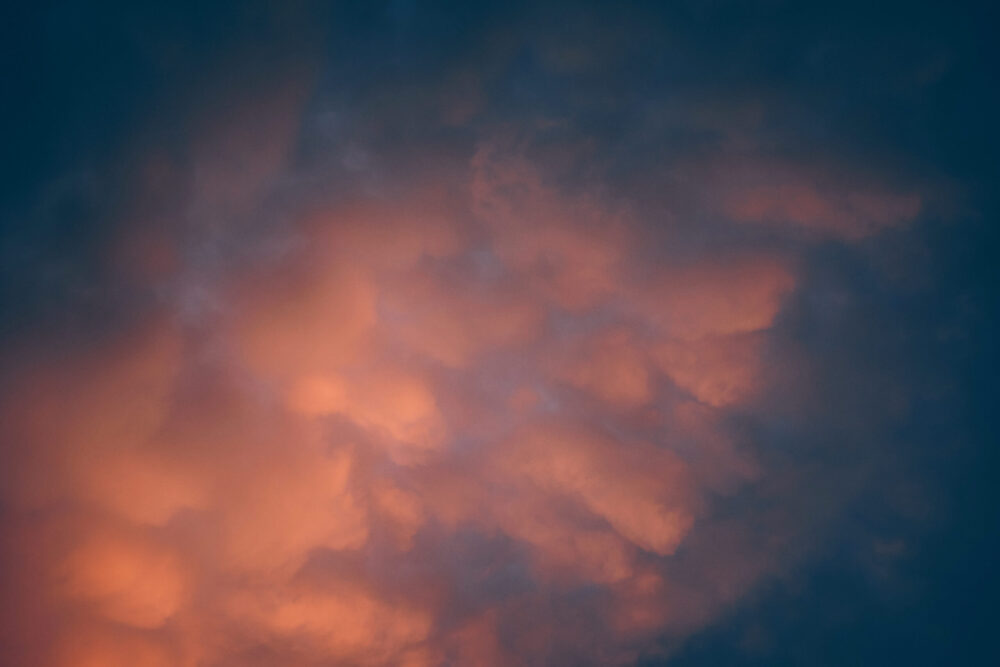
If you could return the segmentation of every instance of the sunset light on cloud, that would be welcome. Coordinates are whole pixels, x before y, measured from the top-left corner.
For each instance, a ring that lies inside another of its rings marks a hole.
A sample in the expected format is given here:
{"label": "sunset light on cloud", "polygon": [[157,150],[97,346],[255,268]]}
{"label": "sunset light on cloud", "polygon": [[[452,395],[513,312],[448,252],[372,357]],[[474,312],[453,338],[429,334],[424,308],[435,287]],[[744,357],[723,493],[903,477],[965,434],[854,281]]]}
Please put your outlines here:
{"label": "sunset light on cloud", "polygon": [[[871,605],[918,610],[935,599],[930,577],[947,577],[928,536],[949,534],[961,502],[949,487],[979,456],[972,375],[961,375],[987,300],[959,246],[933,244],[992,214],[974,174],[922,139],[898,136],[866,151],[855,107],[830,117],[822,102],[843,84],[830,74],[822,91],[760,60],[731,70],[749,46],[690,41],[736,8],[579,7],[557,32],[541,28],[567,11],[540,5],[476,10],[397,2],[360,9],[314,6],[116,11],[106,7],[94,28],[140,64],[93,79],[113,112],[104,120],[78,88],[46,154],[30,164],[28,184],[4,206],[5,264],[0,490],[3,588],[0,663],[44,667],[310,667],[322,665],[568,665],[841,664],[812,626],[790,626],[774,605],[824,610],[823,571],[858,582],[856,636],[872,632]],[[895,94],[858,103],[892,106],[938,77],[916,52],[877,70]],[[70,2],[29,17],[56,54],[56,36],[96,48],[71,22],[98,9]],[[787,29],[746,15],[747,39],[768,49],[816,19],[781,10]],[[957,451],[951,473],[931,463],[945,441]],[[922,557],[941,569],[914,584]],[[57,88],[69,73],[45,69],[46,86]],[[859,665],[880,651],[858,639]],[[99,49],[87,66],[110,67]]]}

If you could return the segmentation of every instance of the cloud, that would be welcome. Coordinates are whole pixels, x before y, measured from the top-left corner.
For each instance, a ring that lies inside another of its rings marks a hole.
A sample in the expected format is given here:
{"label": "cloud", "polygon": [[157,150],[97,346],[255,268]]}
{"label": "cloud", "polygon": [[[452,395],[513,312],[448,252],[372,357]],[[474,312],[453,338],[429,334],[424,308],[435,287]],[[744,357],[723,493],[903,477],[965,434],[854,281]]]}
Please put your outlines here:
{"label": "cloud", "polygon": [[[849,297],[816,281],[818,253],[876,243],[924,216],[928,198],[901,179],[874,177],[825,152],[807,162],[767,143],[772,101],[736,100],[738,122],[721,110],[727,101],[676,103],[675,116],[652,120],[663,101],[619,103],[606,82],[636,57],[622,29],[589,52],[562,43],[523,46],[508,30],[441,48],[469,56],[461,66],[403,62],[398,45],[414,38],[402,7],[394,39],[373,42],[366,65],[332,86],[306,66],[265,76],[244,95],[208,77],[209,102],[172,128],[186,140],[169,151],[139,148],[120,203],[98,211],[109,218],[80,260],[89,270],[57,274],[64,293],[96,307],[84,325],[66,327],[62,338],[23,336],[3,355],[2,435],[3,575],[18,584],[2,615],[21,663],[45,665],[253,665],[628,664],[672,649],[804,557],[867,484],[868,461],[852,459],[829,473],[826,459],[857,449],[826,444],[885,424],[852,403],[841,415],[825,404],[838,373],[816,362]],[[656,123],[693,123],[678,130],[692,141],[643,142]],[[670,184],[650,202],[621,182]],[[599,38],[603,24],[587,17],[580,29]],[[367,40],[366,14],[349,44]]]}
{"label": "cloud", "polygon": [[[540,613],[549,598],[596,585],[608,599],[607,647],[661,630],[670,620],[662,565],[697,531],[710,489],[737,488],[750,472],[726,440],[715,412],[756,382],[753,338],[768,329],[795,280],[790,268],[770,257],[748,254],[676,268],[630,273],[631,223],[590,195],[580,199],[551,185],[523,158],[482,150],[468,163],[465,209],[471,223],[456,223],[462,201],[426,193],[341,203],[304,213],[295,231],[304,242],[253,266],[236,267],[211,288],[220,306],[214,328],[197,338],[169,311],[116,340],[65,362],[26,370],[12,386],[6,410],[29,455],[5,486],[8,501],[43,512],[64,527],[79,512],[90,525],[43,551],[55,610],[74,610],[57,633],[83,632],[83,622],[102,628],[85,651],[121,651],[102,660],[195,660],[157,655],[162,643],[194,644],[201,659],[223,660],[227,652],[265,646],[279,660],[432,664],[446,653],[516,656],[531,633],[511,616],[517,609]],[[451,609],[455,572],[438,570],[425,540],[437,532],[469,531],[478,539],[504,539],[514,548],[508,568],[519,562],[529,583],[511,608],[482,599],[476,613]],[[190,631],[209,614],[221,615],[228,640],[208,645]],[[664,424],[704,446],[713,438],[715,451],[686,450],[672,442]],[[692,421],[676,390],[703,404],[701,417]],[[149,646],[124,639],[130,627],[158,636]],[[676,410],[660,426],[654,412]]]}
{"label": "cloud", "polygon": [[735,155],[708,167],[694,167],[698,179],[710,200],[707,205],[713,212],[737,223],[767,227],[795,229],[820,237],[856,240],[912,222],[926,206],[926,197],[914,191],[879,183],[876,177],[860,180],[857,175],[838,174],[827,165],[817,165],[751,155]]}
{"label": "cloud", "polygon": [[156,628],[161,626],[180,609],[186,598],[186,581],[179,563],[173,553],[142,541],[114,535],[107,536],[91,535],[70,552],[57,575],[62,581],[66,597],[88,603],[104,618],[124,625],[141,628]]}

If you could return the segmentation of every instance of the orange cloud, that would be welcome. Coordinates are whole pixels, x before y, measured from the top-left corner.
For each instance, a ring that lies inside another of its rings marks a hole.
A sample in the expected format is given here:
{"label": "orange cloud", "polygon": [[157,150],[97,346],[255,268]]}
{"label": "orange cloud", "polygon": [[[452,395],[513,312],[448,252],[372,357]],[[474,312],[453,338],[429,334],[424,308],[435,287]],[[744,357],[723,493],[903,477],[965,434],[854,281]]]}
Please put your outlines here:
{"label": "orange cloud", "polygon": [[770,257],[752,256],[722,258],[720,261],[668,269],[661,272],[646,291],[639,293],[639,304],[644,314],[670,338],[689,341],[715,336],[742,334],[765,330],[771,326],[782,305],[782,299],[796,284],[792,271],[784,262]]}
{"label": "orange cloud", "polygon": [[45,663],[47,667],[171,667],[178,664],[171,652],[159,642],[144,637],[113,632],[103,629],[91,629],[78,631],[61,639],[54,649],[51,661]]}
{"label": "orange cloud", "polygon": [[572,501],[605,521],[622,537],[639,547],[663,555],[669,554],[676,548],[691,525],[692,518],[684,505],[685,485],[683,464],[668,451],[639,443],[624,443],[602,437],[588,430],[555,426],[532,429],[516,437],[514,442],[503,450],[506,455],[502,465],[509,467],[514,475],[525,478],[543,491]]}
{"label": "orange cloud", "polygon": [[[601,623],[593,641],[609,662],[625,660],[630,643],[682,624],[669,567],[699,540],[712,495],[731,494],[759,471],[725,432],[723,410],[760,389],[762,346],[796,280],[791,262],[763,253],[719,253],[680,265],[653,261],[637,246],[628,218],[596,197],[556,189],[527,161],[484,149],[471,161],[465,181],[313,207],[296,225],[283,252],[266,254],[253,266],[237,265],[205,288],[220,302],[214,318],[195,323],[167,312],[108,342],[23,371],[11,384],[2,405],[5,434],[20,444],[2,476],[4,501],[47,528],[9,546],[18,564],[37,551],[52,586],[42,605],[56,641],[33,649],[56,664],[157,665],[240,664],[246,655],[265,665],[516,663],[581,629],[519,620],[541,617],[574,589],[596,589],[604,601],[590,612]],[[695,601],[711,611],[718,603],[710,596]]]}
{"label": "orange cloud", "polygon": [[605,333],[585,340],[563,360],[556,362],[554,372],[556,376],[574,386],[594,395],[600,400],[614,406],[633,407],[642,405],[650,400],[653,394],[651,368],[642,348],[633,341],[625,329]]}
{"label": "orange cloud", "polygon": [[817,235],[855,240],[910,222],[920,213],[926,203],[919,193],[895,190],[875,184],[844,183],[818,168],[759,159],[737,158],[707,169],[695,168],[706,186],[710,187],[715,210],[732,220],[741,223],[800,229]]}
{"label": "orange cloud", "polygon": [[653,351],[653,357],[658,365],[671,381],[698,400],[714,407],[721,407],[748,397],[757,388],[760,371],[760,348],[763,338],[757,333],[750,332],[725,336],[711,336],[692,341],[667,340],[657,345]]}
{"label": "orange cloud", "polygon": [[59,569],[57,576],[67,596],[92,605],[96,612],[107,619],[129,626],[141,628],[156,628],[168,621],[182,606],[189,591],[186,579],[179,560],[175,554],[146,540],[120,535],[91,535],[72,550]]}
{"label": "orange cloud", "polygon": [[365,510],[350,488],[352,460],[348,451],[341,450],[328,454],[310,449],[306,443],[291,440],[284,444],[291,449],[288,453],[270,452],[259,460],[242,464],[242,469],[223,483],[217,507],[219,512],[216,518],[221,541],[218,554],[223,568],[267,574],[294,572],[314,549],[357,549],[364,545],[368,538],[369,527]]}
{"label": "orange cloud", "polygon": [[340,263],[332,262],[315,267],[286,267],[280,272],[270,272],[242,285],[235,299],[235,341],[250,369],[268,379],[283,381],[303,375],[336,369],[359,354],[376,322],[376,288],[362,270]]}
{"label": "orange cloud", "polygon": [[381,296],[380,305],[384,317],[382,327],[403,344],[417,353],[452,367],[466,366],[477,354],[503,347],[528,342],[538,335],[542,317],[542,305],[532,300],[527,300],[508,285],[492,284],[487,280],[460,281],[416,276],[393,285]]}
{"label": "orange cloud", "polygon": [[381,599],[357,585],[345,582],[334,591],[319,591],[292,586],[270,591],[237,594],[228,603],[231,615],[248,623],[259,631],[276,639],[296,642],[307,656],[324,660],[354,661],[363,664],[389,664],[406,648],[425,640],[431,628],[431,617],[427,611]]}

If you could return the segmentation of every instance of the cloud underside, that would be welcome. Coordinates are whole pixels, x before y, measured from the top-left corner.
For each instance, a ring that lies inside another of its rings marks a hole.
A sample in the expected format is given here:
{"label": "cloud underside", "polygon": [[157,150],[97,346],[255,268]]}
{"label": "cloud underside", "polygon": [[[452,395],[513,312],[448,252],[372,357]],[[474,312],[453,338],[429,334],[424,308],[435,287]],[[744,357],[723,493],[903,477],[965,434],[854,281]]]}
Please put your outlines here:
{"label": "cloud underside", "polygon": [[[472,159],[397,191],[365,192],[288,210],[281,232],[221,271],[186,274],[183,242],[152,227],[122,228],[108,260],[130,281],[169,281],[170,295],[102,340],[25,367],[10,384],[3,406],[4,434],[17,444],[3,477],[3,500],[11,515],[9,561],[36,598],[16,622],[32,664],[70,667],[365,664],[372,665],[628,664],[663,636],[682,636],[702,626],[780,565],[797,527],[718,510],[771,475],[732,421],[757,409],[774,376],[795,365],[773,344],[772,329],[801,281],[795,246],[730,245],[692,255],[650,252],[650,226],[636,212],[592,191],[557,186],[540,165],[497,142],[482,142]],[[767,235],[849,243],[905,224],[920,212],[920,198],[873,187],[852,189],[788,165],[749,161],[734,165],[691,164],[705,215]],[[259,150],[237,151],[245,169],[203,165],[192,208],[197,216],[239,217],[288,158],[291,129]],[[252,124],[221,144],[254,146]],[[267,111],[279,127],[298,122],[293,111]],[[208,231],[235,238],[245,232],[236,224]]]}

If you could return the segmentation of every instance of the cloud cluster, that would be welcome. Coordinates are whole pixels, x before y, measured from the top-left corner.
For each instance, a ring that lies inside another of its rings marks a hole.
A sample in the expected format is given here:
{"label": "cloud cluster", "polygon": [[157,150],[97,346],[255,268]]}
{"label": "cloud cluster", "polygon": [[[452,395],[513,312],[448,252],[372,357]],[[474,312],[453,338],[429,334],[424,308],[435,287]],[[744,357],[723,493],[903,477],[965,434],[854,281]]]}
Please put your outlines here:
{"label": "cloud cluster", "polygon": [[[210,326],[193,326],[181,309],[165,307],[103,344],[25,369],[9,387],[3,410],[6,435],[18,442],[16,460],[4,475],[5,505],[37,522],[18,537],[11,557],[31,559],[52,646],[34,657],[49,665],[323,664],[408,664],[543,662],[580,654],[585,635],[595,662],[626,662],[656,633],[696,626],[723,602],[716,591],[670,578],[669,561],[709,525],[713,498],[731,495],[761,474],[751,454],[726,430],[727,409],[746,403],[761,389],[761,345],[796,281],[794,262],[774,252],[741,251],[674,265],[642,260],[635,221],[595,196],[554,186],[524,157],[484,143],[453,188],[419,185],[401,195],[356,197],[301,212],[291,249],[229,271],[209,288],[218,304]],[[762,562],[733,585],[745,588],[765,566]]]}
{"label": "cloud cluster", "polygon": [[[779,155],[758,116],[716,118],[693,102],[672,117],[651,98],[627,133],[592,130],[599,112],[633,114],[609,98],[600,69],[634,59],[625,29],[604,34],[601,23],[584,20],[575,30],[594,31],[594,50],[570,49],[562,38],[520,46],[500,29],[469,67],[404,66],[403,84],[386,75],[338,106],[312,89],[311,72],[262,79],[256,94],[216,90],[219,107],[192,113],[184,156],[142,152],[126,182],[140,194],[117,203],[94,241],[98,278],[70,287],[112,303],[114,317],[68,333],[62,344],[22,342],[3,358],[0,574],[11,593],[1,607],[0,640],[18,664],[64,667],[631,664],[708,625],[802,550],[853,489],[813,497],[802,490],[820,477],[807,451],[777,451],[760,444],[760,413],[831,416],[809,402],[813,354],[777,332],[808,278],[807,254],[823,244],[840,249],[904,227],[924,212],[923,196],[855,171]],[[672,152],[642,142],[657,132],[695,137]],[[609,156],[596,175],[575,169],[594,143]],[[541,89],[574,76],[580,96]],[[832,313],[842,294],[808,294]],[[614,191],[615,167],[637,184]],[[775,382],[795,404],[774,406]],[[524,46],[539,62],[515,68]],[[393,53],[371,53],[373,71]],[[665,205],[642,188],[665,189]],[[833,487],[857,471],[831,473]]]}

